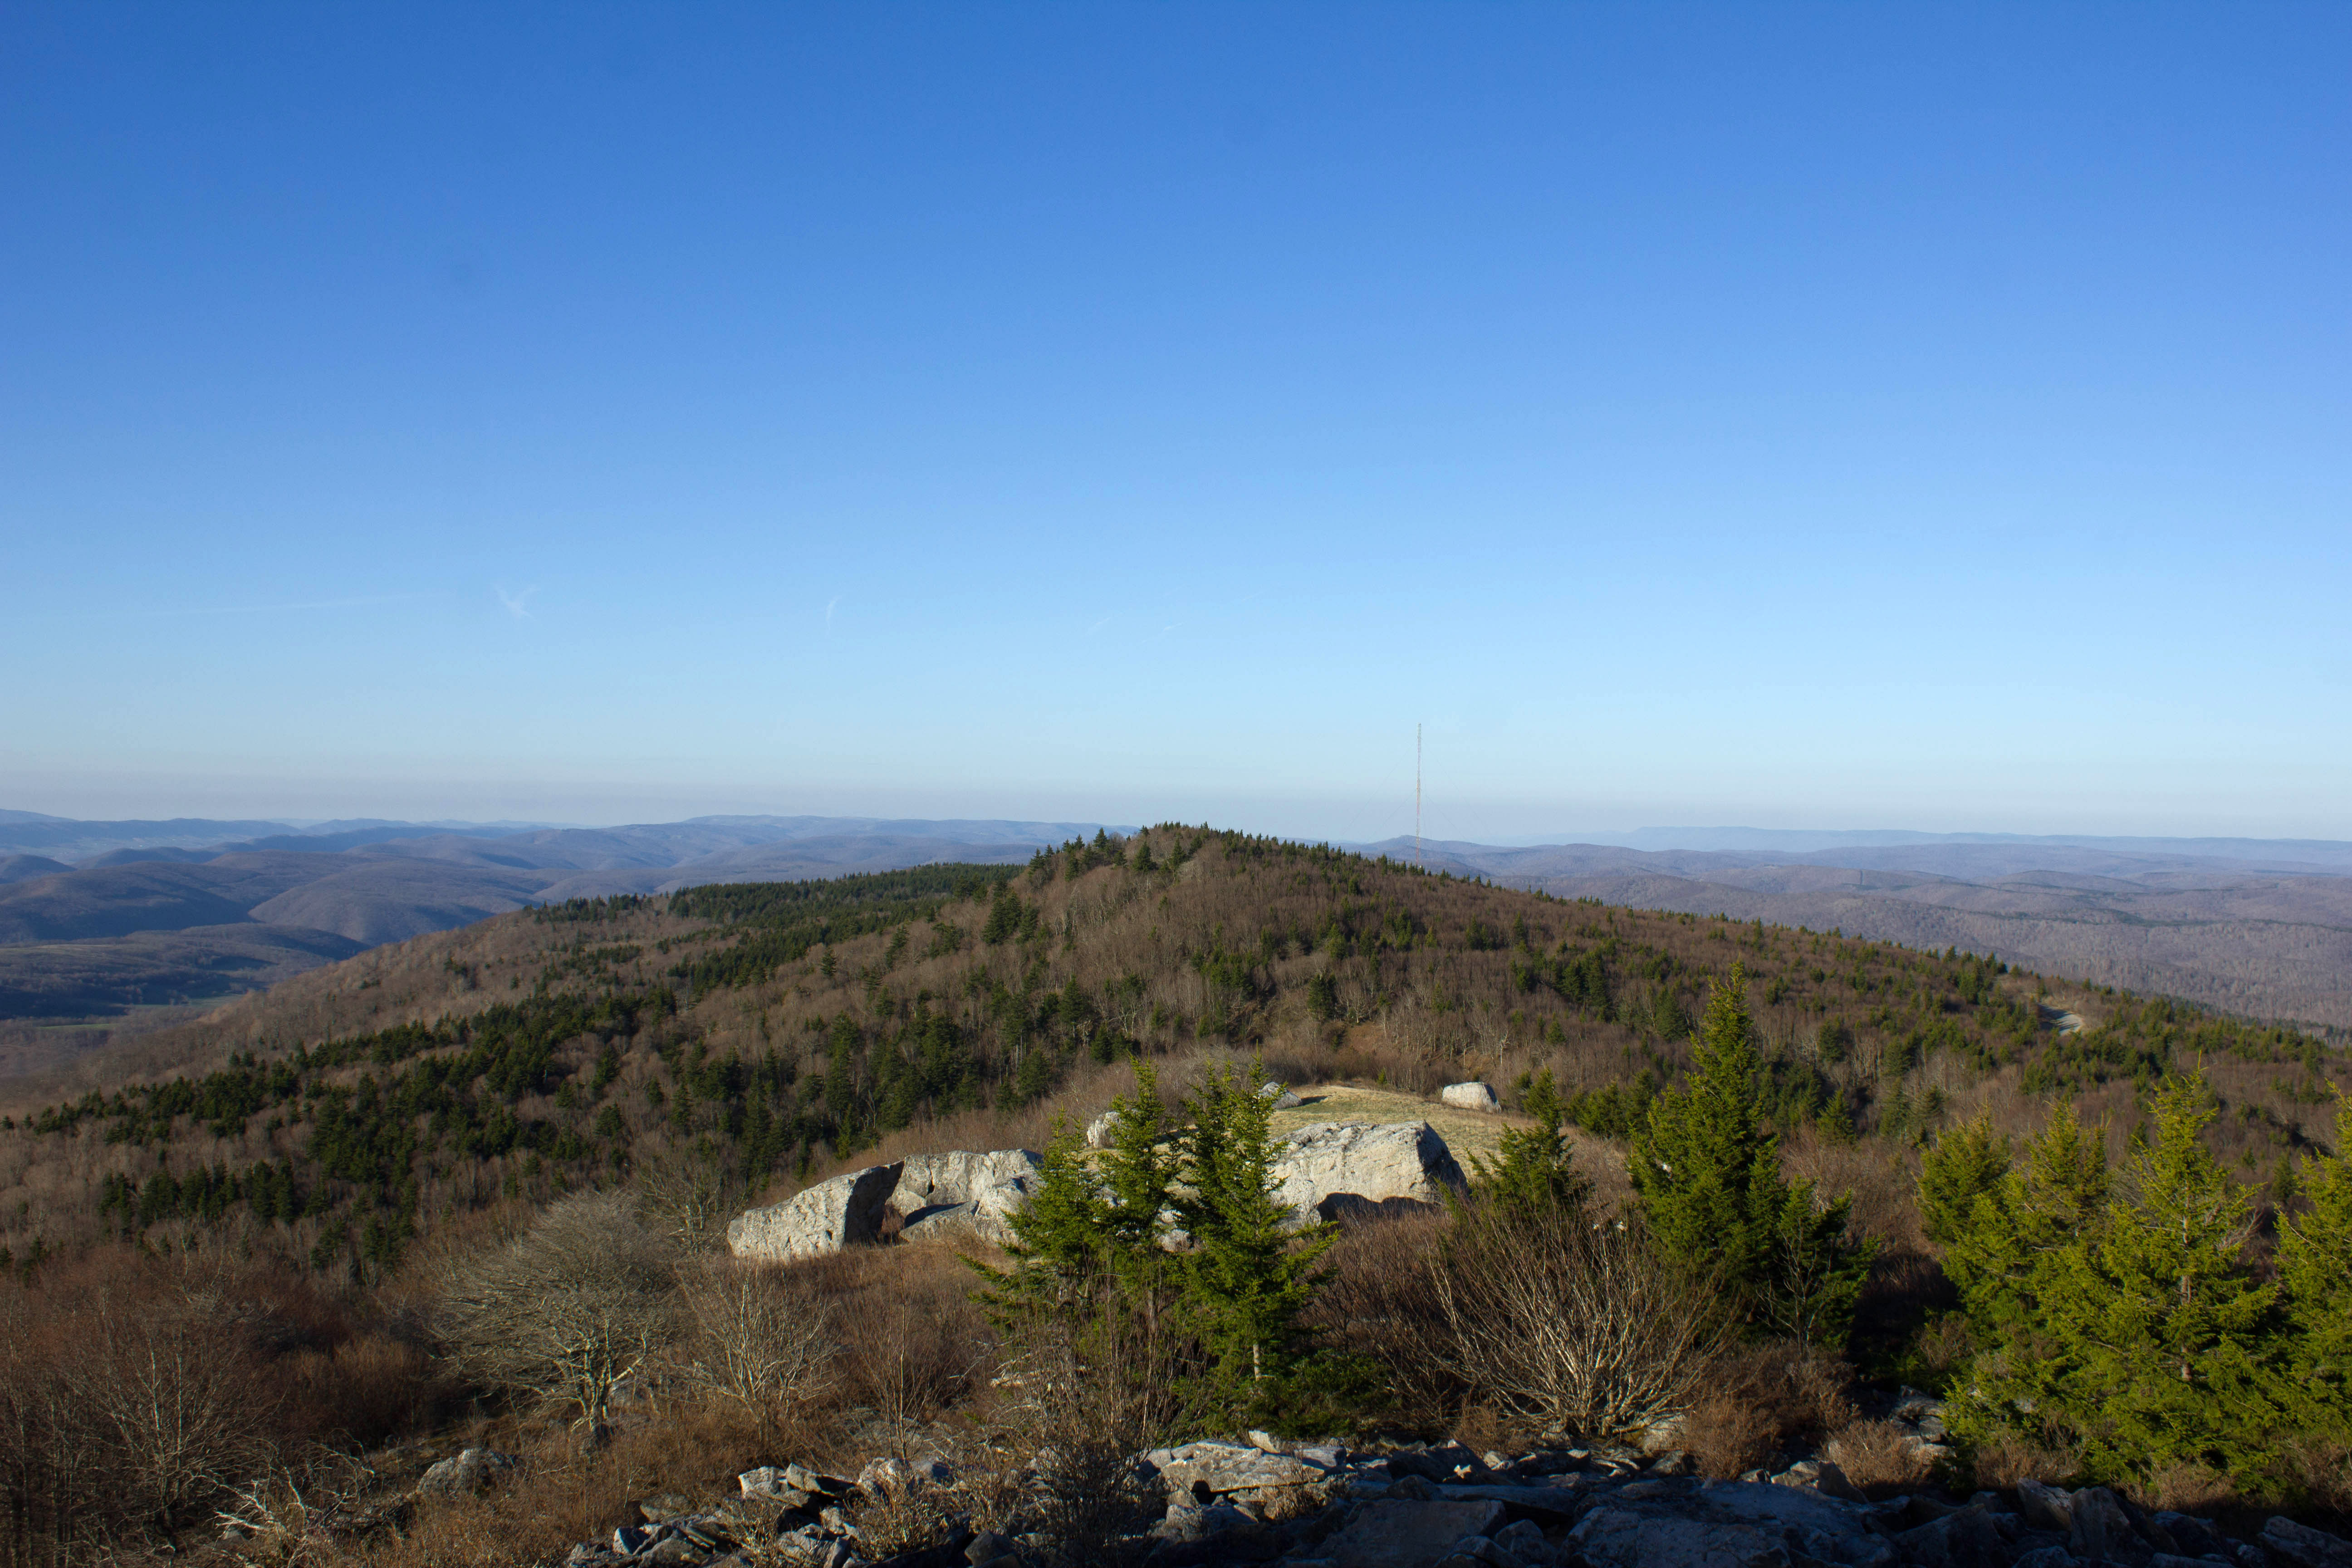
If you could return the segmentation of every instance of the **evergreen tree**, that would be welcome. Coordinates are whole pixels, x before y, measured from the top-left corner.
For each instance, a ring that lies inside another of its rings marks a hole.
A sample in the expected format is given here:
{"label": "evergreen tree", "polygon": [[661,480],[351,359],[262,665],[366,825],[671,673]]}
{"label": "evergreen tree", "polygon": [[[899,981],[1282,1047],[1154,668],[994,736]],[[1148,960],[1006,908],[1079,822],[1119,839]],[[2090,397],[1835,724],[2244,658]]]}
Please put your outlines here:
{"label": "evergreen tree", "polygon": [[2055,1109],[2029,1151],[2022,1170],[2013,1168],[1973,1201],[1967,1223],[1947,1246],[1944,1270],[1960,1291],[1971,1322],[1992,1342],[2042,1321],[2042,1303],[2066,1249],[2081,1241],[2101,1220],[2107,1194],[2108,1176],[2103,1136],[2083,1127],[2070,1104]]}
{"label": "evergreen tree", "polygon": [[1092,1285],[1108,1267],[1109,1211],[1093,1173],[1087,1167],[1084,1141],[1066,1117],[1058,1119],[1040,1162],[1039,1178],[1027,1204],[1008,1215],[1015,1239],[1004,1248],[1012,1262],[1003,1269],[971,1259],[969,1265],[989,1283],[979,1297],[1002,1326],[1038,1314],[1066,1314],[1083,1306]]}
{"label": "evergreen tree", "polygon": [[1948,1248],[1968,1231],[1978,1198],[1994,1191],[2011,1166],[2011,1149],[2008,1137],[1994,1133],[1989,1111],[1939,1136],[1924,1158],[1916,1198],[1927,1239]]}
{"label": "evergreen tree", "polygon": [[1161,1244],[1165,1230],[1163,1214],[1171,1205],[1178,1162],[1153,1064],[1139,1058],[1134,1065],[1136,1087],[1133,1096],[1115,1100],[1110,1109],[1115,1117],[1111,1143],[1102,1162],[1103,1183],[1109,1198],[1103,1215],[1108,1247],[1120,1264],[1130,1270],[1139,1263],[1157,1264],[1165,1255]]}
{"label": "evergreen tree", "polygon": [[1780,1211],[1781,1195],[1777,1142],[1767,1127],[1758,1084],[1760,1065],[1744,998],[1745,967],[1736,964],[1728,982],[1711,991],[1702,1031],[1695,1041],[1696,1064],[1685,1082],[1669,1089],[1652,1102],[1645,1125],[1636,1132],[1628,1161],[1629,1176],[1652,1234],[1669,1255],[1695,1267],[1717,1268],[1727,1286],[1745,1291],[1761,1278],[1771,1249],[1770,1228]]}
{"label": "evergreen tree", "polygon": [[1230,1397],[1242,1407],[1279,1407],[1285,1383],[1304,1370],[1315,1346],[1301,1320],[1319,1277],[1318,1261],[1337,1237],[1330,1226],[1297,1226],[1271,1178],[1270,1103],[1257,1090],[1263,1070],[1243,1076],[1228,1065],[1209,1075],[1187,1105],[1194,1124],[1183,1141],[1190,1195],[1180,1195],[1175,1207],[1192,1245],[1182,1257],[1186,1311],[1220,1369]]}
{"label": "evergreen tree", "polygon": [[1629,1173],[1646,1222],[1664,1251],[1691,1268],[1713,1270],[1754,1322],[1832,1344],[1843,1342],[1874,1249],[1855,1243],[1849,1234],[1851,1197],[1822,1205],[1809,1183],[1791,1187],[1781,1174],[1776,1137],[1769,1129],[1761,1086],[1761,1066],[1747,1006],[1745,966],[1736,964],[1727,981],[1713,987],[1696,1047],[1697,1062],[1687,1081],[1654,1100],[1629,1156]]}
{"label": "evergreen tree", "polygon": [[1549,1068],[1528,1089],[1523,1102],[1538,1120],[1534,1128],[1507,1128],[1501,1134],[1496,1159],[1490,1163],[1483,1156],[1472,1155],[1471,1194],[1488,1215],[1510,1223],[1538,1223],[1576,1218],[1589,1209],[1592,1188],[1591,1179],[1573,1168],[1570,1147],[1562,1131],[1565,1108],[1555,1089]]}
{"label": "evergreen tree", "polygon": [[2202,1465],[2246,1477],[2273,1455],[2281,1415],[2272,1312],[2278,1289],[2257,1282],[2244,1258],[2250,1194],[2223,1171],[2199,1136],[2215,1112],[2200,1076],[2168,1079],[2156,1092],[2154,1139],[2135,1154],[2126,1176],[2129,1199],[2110,1204],[2104,1229],[2066,1254],[2065,1273],[2049,1307],[2059,1336],[2077,1363],[2068,1411],[2083,1436],[2084,1464],[2095,1475],[2113,1479],[2179,1464]]}
{"label": "evergreen tree", "polygon": [[[2280,1224],[2279,1275],[2294,1335],[2290,1349],[2299,1427],[2322,1433],[2340,1443],[2352,1439],[2352,1163],[2341,1150],[2305,1165],[2300,1184],[2309,1208]],[[2352,1096],[2338,1092],[2338,1137],[2352,1130]]]}

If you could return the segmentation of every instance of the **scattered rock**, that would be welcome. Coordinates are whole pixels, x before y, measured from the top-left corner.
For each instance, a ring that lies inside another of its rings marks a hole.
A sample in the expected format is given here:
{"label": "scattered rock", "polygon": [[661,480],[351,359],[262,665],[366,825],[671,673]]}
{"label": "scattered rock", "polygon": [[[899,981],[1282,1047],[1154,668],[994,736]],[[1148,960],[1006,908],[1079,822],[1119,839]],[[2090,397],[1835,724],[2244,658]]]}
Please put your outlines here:
{"label": "scattered rock", "polygon": [[1119,1117],[1116,1110],[1103,1113],[1089,1123],[1086,1131],[1086,1143],[1088,1148],[1098,1150],[1109,1148],[1116,1137]]}
{"label": "scattered rock", "polygon": [[839,1251],[848,1246],[874,1242],[890,1196],[899,1182],[902,1165],[896,1163],[871,1167],[820,1183],[781,1205],[748,1211],[729,1225],[727,1237],[733,1256],[768,1261],[785,1261]]}
{"label": "scattered rock", "polygon": [[1444,1086],[1440,1092],[1441,1102],[1450,1107],[1481,1112],[1495,1113],[1501,1110],[1499,1100],[1491,1087],[1481,1080]]}
{"label": "scattered rock", "polygon": [[418,1496],[452,1498],[471,1496],[484,1489],[501,1475],[520,1463],[515,1457],[482,1447],[465,1448],[459,1455],[437,1462],[427,1468],[414,1489]]}
{"label": "scattered rock", "polygon": [[1811,1489],[1827,1496],[1855,1503],[1865,1503],[1869,1500],[1864,1493],[1853,1483],[1838,1465],[1826,1459],[1799,1461],[1785,1471],[1771,1478],[1775,1484]]}
{"label": "scattered rock", "polygon": [[1484,1536],[1504,1522],[1503,1506],[1496,1502],[1377,1500],[1363,1504],[1351,1523],[1321,1542],[1317,1549],[1323,1558],[1361,1568],[1422,1568],[1446,1556],[1464,1536]]}
{"label": "scattered rock", "polygon": [[2260,1545],[2295,1568],[2352,1568],[2352,1544],[2335,1536],[2278,1515],[2268,1520],[2258,1538]]}
{"label": "scattered rock", "polygon": [[1463,1172],[1443,1140],[1426,1122],[1381,1124],[1312,1123],[1285,1137],[1271,1169],[1281,1196],[1299,1223],[1410,1205],[1438,1205],[1446,1188],[1462,1189],[1466,1185]]}
{"label": "scattered rock", "polygon": [[2016,1495],[2020,1514],[2031,1528],[2063,1534],[2072,1531],[2072,1504],[2070,1495],[2063,1489],[2027,1479],[2017,1485]]}
{"label": "scattered rock", "polygon": [[[2075,1555],[2093,1563],[2114,1561],[2142,1563],[2152,1553],[2141,1541],[2116,1494],[2105,1487],[2090,1487],[2077,1489],[2071,1498],[2068,1549]],[[2352,1568],[2351,1562],[2329,1568]]]}
{"label": "scattered rock", "polygon": [[1304,1102],[1299,1096],[1279,1082],[1266,1082],[1259,1091],[1260,1097],[1270,1102],[1271,1109],[1277,1110],[1296,1108]]}

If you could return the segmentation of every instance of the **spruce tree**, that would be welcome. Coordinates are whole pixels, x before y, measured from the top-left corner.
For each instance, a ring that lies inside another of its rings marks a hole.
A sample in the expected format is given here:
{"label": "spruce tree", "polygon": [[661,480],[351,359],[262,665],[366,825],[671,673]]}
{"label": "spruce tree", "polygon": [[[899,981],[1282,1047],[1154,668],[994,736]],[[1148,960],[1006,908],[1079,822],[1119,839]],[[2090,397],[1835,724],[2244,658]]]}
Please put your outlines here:
{"label": "spruce tree", "polygon": [[[2308,1209],[2281,1222],[2279,1237],[2279,1276],[2294,1335],[2289,1348],[2298,1426],[2340,1443],[2352,1442],[2352,1163],[2339,1146],[2337,1152],[2306,1163],[2300,1181]],[[2337,1114],[2338,1137],[2352,1130],[2352,1096],[2339,1092]]]}
{"label": "spruce tree", "polygon": [[2202,1076],[2168,1079],[2156,1092],[2154,1139],[2136,1152],[2126,1173],[2127,1201],[2111,1202],[2103,1231],[2067,1255],[2066,1271],[2047,1307],[2061,1341],[2078,1364],[2067,1403],[2082,1438],[2084,1463],[2095,1475],[2116,1479],[2169,1466],[2200,1465],[2249,1477],[2273,1455],[2281,1415],[2277,1342],[2271,1321],[2278,1289],[2258,1282],[2245,1260],[2250,1193],[2225,1173],[2202,1142],[2200,1131],[2215,1114]]}
{"label": "spruce tree", "polygon": [[1080,1309],[1089,1297],[1089,1289],[1111,1263],[1108,1242],[1112,1230],[1109,1208],[1087,1162],[1084,1141],[1066,1117],[1059,1118],[1041,1159],[1038,1181],[1026,1204],[1008,1215],[1015,1239],[1005,1247],[1011,1264],[1003,1269],[971,1259],[969,1265],[989,1283],[979,1297],[1000,1324],[1007,1325],[1039,1314],[1062,1315]]}
{"label": "spruce tree", "polygon": [[1927,1240],[1948,1248],[1969,1231],[1977,1199],[1994,1191],[2011,1166],[2011,1149],[2009,1138],[1994,1133],[1989,1111],[1942,1134],[1926,1154],[1917,1185],[1917,1202]]}
{"label": "spruce tree", "polygon": [[1745,967],[1736,963],[1729,980],[1711,991],[1702,1031],[1695,1041],[1696,1062],[1686,1081],[1656,1097],[1629,1153],[1628,1173],[1651,1232],[1669,1255],[1695,1267],[1713,1267],[1733,1289],[1746,1289],[1760,1279],[1771,1249],[1770,1233],[1782,1196],[1776,1140],[1765,1126],[1759,1084],[1760,1065],[1745,1002]]}
{"label": "spruce tree", "polygon": [[1627,1167],[1644,1219],[1665,1253],[1696,1271],[1712,1272],[1757,1325],[1833,1344],[1843,1343],[1874,1250],[1849,1237],[1850,1196],[1823,1205],[1809,1183],[1791,1187],[1781,1174],[1776,1137],[1769,1129],[1761,1090],[1761,1066],[1747,1006],[1745,966],[1735,964],[1729,977],[1713,988],[1696,1047],[1697,1061],[1686,1082],[1657,1096],[1634,1139]]}
{"label": "spruce tree", "polygon": [[1539,1119],[1534,1128],[1507,1128],[1501,1134],[1496,1158],[1491,1163],[1482,1156],[1472,1155],[1471,1193],[1491,1217],[1518,1225],[1580,1219],[1590,1206],[1593,1184],[1572,1165],[1571,1149],[1562,1129],[1565,1108],[1555,1089],[1549,1068],[1524,1096],[1526,1106]]}
{"label": "spruce tree", "polygon": [[1183,1139],[1189,1194],[1179,1194],[1175,1207],[1192,1245],[1182,1256],[1187,1313],[1222,1372],[1228,1395],[1238,1407],[1278,1405],[1284,1383],[1301,1369],[1315,1347],[1301,1321],[1319,1277],[1318,1261],[1337,1237],[1328,1224],[1298,1228],[1271,1178],[1270,1103],[1256,1090],[1263,1072],[1243,1076],[1228,1065],[1208,1075],[1187,1104],[1194,1124]]}
{"label": "spruce tree", "polygon": [[2023,1167],[2010,1170],[1990,1189],[1978,1194],[1947,1247],[1944,1269],[1962,1294],[1972,1325],[1990,1331],[1991,1340],[2040,1319],[2042,1300],[2063,1254],[2095,1230],[2105,1210],[2109,1181],[2103,1135],[2083,1126],[2071,1105],[2059,1105],[2027,1152]]}

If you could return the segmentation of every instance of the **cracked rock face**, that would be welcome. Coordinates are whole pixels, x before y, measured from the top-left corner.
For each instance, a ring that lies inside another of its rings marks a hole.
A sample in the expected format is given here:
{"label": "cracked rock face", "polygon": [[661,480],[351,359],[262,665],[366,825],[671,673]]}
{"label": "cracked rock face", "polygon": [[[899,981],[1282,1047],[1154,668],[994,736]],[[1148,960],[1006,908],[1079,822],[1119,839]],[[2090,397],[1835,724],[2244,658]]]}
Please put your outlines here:
{"label": "cracked rock face", "polygon": [[1466,1185],[1465,1175],[1442,1137],[1426,1122],[1381,1124],[1314,1123],[1286,1134],[1277,1149],[1271,1171],[1280,1196],[1298,1224],[1409,1205],[1439,1205],[1447,1188],[1461,1190]]}
{"label": "cracked rock face", "polygon": [[840,1251],[845,1247],[876,1241],[888,1199],[899,1182],[902,1167],[895,1163],[872,1167],[822,1182],[780,1205],[747,1211],[730,1224],[726,1237],[734,1257],[765,1261],[786,1261]]}

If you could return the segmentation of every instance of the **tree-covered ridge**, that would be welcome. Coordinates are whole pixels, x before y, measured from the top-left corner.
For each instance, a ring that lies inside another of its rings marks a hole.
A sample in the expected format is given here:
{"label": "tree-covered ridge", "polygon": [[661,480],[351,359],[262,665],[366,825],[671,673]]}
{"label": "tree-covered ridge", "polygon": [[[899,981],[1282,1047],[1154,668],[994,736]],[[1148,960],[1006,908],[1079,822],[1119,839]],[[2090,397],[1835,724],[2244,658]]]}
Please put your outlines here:
{"label": "tree-covered ridge", "polygon": [[[820,1171],[929,1119],[1036,1104],[1090,1065],[1209,1045],[1268,1051],[1299,1073],[1394,1068],[1442,1081],[1481,1070],[1524,1094],[1541,1067],[1567,1121],[1622,1139],[1692,1066],[1691,1035],[1711,983],[1744,964],[1754,1006],[1759,1115],[1779,1130],[1913,1142],[1948,1120],[1945,1084],[1998,1073],[2064,1082],[2151,1081],[2201,1054],[2315,1071],[2312,1043],[2172,1004],[2115,998],[2095,1027],[2060,1037],[2034,984],[1988,955],[1916,952],[1823,933],[1562,901],[1328,848],[1174,826],[1043,852],[1025,868],[944,866],[823,882],[712,888],[660,897],[572,901],[408,944],[413,1016],[375,1028],[289,1039],[268,1013],[219,1067],[49,1106],[3,1136],[30,1139],[29,1162],[59,1170],[64,1147],[98,1147],[80,1175],[21,1210],[8,1237],[21,1257],[34,1240],[250,1216],[280,1227],[321,1267],[383,1268],[421,1227],[506,1194],[543,1194],[688,1157],[752,1189]],[[2286,1148],[2302,1139],[2290,1100],[2231,1129]],[[360,1000],[395,970],[373,953],[343,966]]]}

